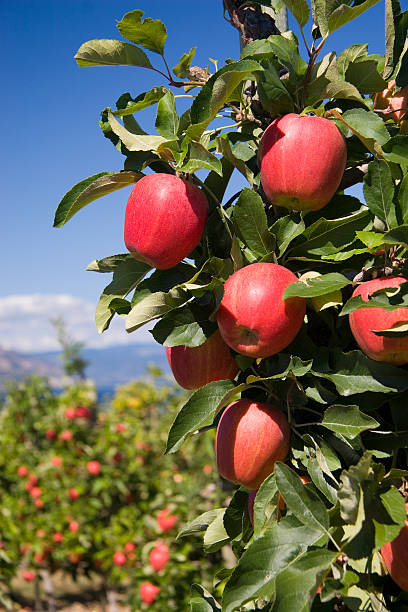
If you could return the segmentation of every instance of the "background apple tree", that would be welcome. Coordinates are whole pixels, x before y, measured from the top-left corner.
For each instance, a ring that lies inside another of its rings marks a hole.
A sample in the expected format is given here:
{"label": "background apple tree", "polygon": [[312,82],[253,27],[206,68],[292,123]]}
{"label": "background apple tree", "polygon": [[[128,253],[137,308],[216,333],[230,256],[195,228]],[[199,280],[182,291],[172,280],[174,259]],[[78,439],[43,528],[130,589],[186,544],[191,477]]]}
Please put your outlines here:
{"label": "background apple tree", "polygon": [[[85,205],[106,194],[138,182],[146,173],[172,174],[192,182],[205,193],[210,207],[202,239],[187,259],[168,269],[156,269],[124,252],[90,262],[88,270],[113,274],[96,307],[96,325],[102,333],[116,314],[125,318],[128,333],[150,322],[154,339],[165,347],[201,347],[217,330],[216,316],[228,277],[245,267],[258,262],[280,264],[300,278],[286,289],[283,299],[300,298],[307,300],[306,319],[294,340],[282,351],[262,359],[234,353],[239,372],[234,380],[216,380],[192,392],[169,430],[166,453],[177,453],[187,437],[216,427],[224,408],[238,398],[273,403],[287,415],[291,429],[290,452],[285,462],[278,462],[256,493],[252,522],[248,510],[248,489],[238,487],[228,507],[210,510],[182,530],[181,537],[202,531],[205,550],[215,551],[230,541],[237,558],[236,566],[216,574],[212,594],[194,584],[190,606],[193,611],[260,609],[287,612],[314,610],[396,610],[408,605],[408,597],[388,574],[379,552],[383,546],[397,537],[406,519],[405,504],[408,378],[405,366],[369,358],[356,344],[346,315],[381,308],[385,314],[408,308],[407,283],[391,291],[381,287],[369,301],[351,295],[357,285],[374,279],[406,276],[405,254],[408,243],[408,123],[405,119],[408,78],[408,12],[402,12],[398,0],[385,0],[385,55],[369,54],[367,45],[355,44],[337,54],[329,48],[331,34],[357,17],[364,31],[364,13],[378,0],[311,0],[285,0],[296,22],[296,31],[279,32],[270,14],[261,12],[262,5],[279,12],[282,4],[271,0],[252,2],[224,0],[225,17],[241,32],[241,55],[231,48],[232,59],[216,62],[211,69],[192,66],[195,48],[182,53],[179,63],[170,70],[165,55],[166,28],[137,9],[125,15],[117,26],[124,40],[91,40],[82,44],[75,57],[79,67],[125,65],[156,71],[158,81],[150,91],[134,94],[117,92],[116,108],[104,107],[99,122],[104,135],[124,157],[123,169],[96,174],[79,182],[64,196],[56,211],[55,226],[62,226]],[[261,136],[275,118],[291,113],[321,117],[337,126],[348,145],[345,171],[335,194],[321,210],[304,212],[278,207],[267,199],[261,185],[258,150]],[[408,315],[393,326],[383,326],[375,334],[403,342],[408,336]],[[136,120],[137,112],[156,104],[155,134],[147,134]],[[227,191],[232,174],[240,174],[247,185],[230,197]],[[364,201],[344,192],[348,187],[363,182]],[[313,26],[305,31],[311,13]]]}

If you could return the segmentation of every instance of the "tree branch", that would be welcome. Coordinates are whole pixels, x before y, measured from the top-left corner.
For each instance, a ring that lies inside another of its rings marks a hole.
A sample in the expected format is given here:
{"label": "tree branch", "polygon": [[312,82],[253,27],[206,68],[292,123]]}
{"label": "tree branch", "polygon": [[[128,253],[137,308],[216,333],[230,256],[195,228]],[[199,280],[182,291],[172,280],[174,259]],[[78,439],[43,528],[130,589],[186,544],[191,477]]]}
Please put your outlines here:
{"label": "tree branch", "polygon": [[368,170],[368,163],[358,166],[347,168],[340,183],[338,190],[342,191],[350,187],[363,181],[364,177]]}

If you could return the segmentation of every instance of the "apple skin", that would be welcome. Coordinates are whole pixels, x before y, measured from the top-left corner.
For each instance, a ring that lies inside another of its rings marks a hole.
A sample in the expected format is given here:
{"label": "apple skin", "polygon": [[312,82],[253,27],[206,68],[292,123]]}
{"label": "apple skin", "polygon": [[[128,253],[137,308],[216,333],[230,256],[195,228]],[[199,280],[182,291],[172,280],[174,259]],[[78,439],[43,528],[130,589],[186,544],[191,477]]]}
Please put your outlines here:
{"label": "apple skin", "polygon": [[177,515],[170,515],[168,509],[164,509],[160,511],[157,517],[157,522],[160,530],[164,532],[168,531],[173,528],[178,519]]}
{"label": "apple skin", "polygon": [[24,570],[22,576],[23,574],[23,579],[28,582],[30,582],[34,580],[36,575],[34,571],[30,570]]}
{"label": "apple skin", "polygon": [[147,604],[152,604],[155,600],[161,589],[158,587],[148,582],[143,582],[140,587],[139,591],[142,601]]}
{"label": "apple skin", "polygon": [[[404,307],[391,311],[380,308],[368,308],[354,311],[349,316],[349,322],[352,333],[358,345],[365,354],[372,359],[397,365],[402,365],[408,363],[408,336],[391,338],[382,336],[376,336],[371,330],[389,329],[399,322],[408,321],[408,311]],[[374,292],[387,287],[397,287],[408,280],[404,277],[391,277],[387,278],[377,278],[360,284],[353,292],[353,297],[360,295],[363,300],[367,301],[369,296]]]}
{"label": "apple skin", "polygon": [[153,569],[157,572],[161,571],[167,564],[170,558],[169,549],[165,544],[159,543],[150,551],[149,556],[149,563]]}
{"label": "apple skin", "polygon": [[218,470],[221,476],[230,481],[241,485],[251,490],[256,490],[267,476],[273,472],[275,461],[284,461],[289,450],[290,442],[290,427],[284,413],[279,409],[268,404],[245,399],[240,399],[230,404],[223,413],[218,424],[216,438],[216,458]]}
{"label": "apple skin", "polygon": [[87,468],[88,472],[92,475],[98,475],[100,472],[101,467],[99,462],[97,461],[89,461],[87,464]]}
{"label": "apple skin", "polygon": [[217,321],[220,332],[226,344],[239,353],[253,357],[262,358],[276,354],[288,346],[296,336],[303,322],[306,306],[306,299],[297,297],[283,300],[282,296],[287,287],[299,279],[288,269],[277,264],[269,263],[254,263],[238,270],[228,278],[224,286],[224,295],[217,313]]}
{"label": "apple skin", "polygon": [[182,387],[189,390],[201,388],[212,381],[234,379],[238,371],[238,367],[228,347],[223,340],[218,330],[202,344],[196,347],[179,346],[171,347],[166,347],[166,353],[169,364],[177,383]]}
{"label": "apple skin", "polygon": [[193,250],[200,241],[204,228],[208,212],[208,202],[205,195],[197,186],[174,175],[161,173],[156,173],[145,176],[139,180],[131,191],[127,204],[125,216],[124,237],[126,246],[135,259],[147,263],[153,267],[164,270],[171,268],[177,264]]}
{"label": "apple skin", "polygon": [[347,150],[344,138],[334,122],[317,116],[300,116],[291,112],[273,121],[264,132],[259,145],[258,156],[262,186],[269,200],[278,206],[301,211],[319,210],[328,203],[338,188],[345,169],[347,154]]}
{"label": "apple skin", "polygon": [[[397,537],[393,541],[386,544],[381,548],[381,555],[387,568],[389,573],[396,584],[404,591],[408,591],[408,518],[407,518],[404,526]],[[408,515],[408,504],[406,504],[406,510]]]}
{"label": "apple skin", "polygon": [[114,553],[113,558],[113,562],[118,566],[123,566],[126,562],[127,561],[126,556],[123,552],[119,551],[118,551]]}

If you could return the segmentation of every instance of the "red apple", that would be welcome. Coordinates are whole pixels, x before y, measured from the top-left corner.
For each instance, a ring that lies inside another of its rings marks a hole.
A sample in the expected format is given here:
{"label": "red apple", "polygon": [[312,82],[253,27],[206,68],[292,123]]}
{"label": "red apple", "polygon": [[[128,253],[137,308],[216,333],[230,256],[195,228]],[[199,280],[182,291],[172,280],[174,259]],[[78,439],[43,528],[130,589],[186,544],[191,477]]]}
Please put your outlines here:
{"label": "red apple", "polygon": [[228,379],[233,379],[238,371],[238,367],[228,347],[223,340],[218,330],[202,344],[196,347],[177,346],[173,347],[166,347],[166,353],[169,364],[177,383],[182,387],[186,389],[197,389],[212,381]]}
{"label": "red apple", "polygon": [[328,119],[309,115],[302,116],[292,113],[276,119],[267,127],[260,141],[258,156],[262,186],[269,200],[278,206],[304,211],[321,209],[328,203],[338,188],[345,169],[347,154],[345,140],[334,122]]}
{"label": "red apple", "polygon": [[48,429],[46,432],[46,437],[49,439],[54,439],[56,437],[56,433],[55,430],[51,429]]}
{"label": "red apple", "polygon": [[[356,310],[349,315],[350,328],[357,343],[363,352],[373,360],[386,362],[398,365],[408,364],[408,336],[393,337],[377,336],[373,331],[389,329],[401,322],[408,322],[408,309],[400,308],[390,311],[380,308],[365,308]],[[391,277],[387,278],[379,278],[364,282],[354,290],[353,297],[360,296],[364,301],[368,301],[369,296],[376,291],[389,287],[394,288],[407,281],[407,277]]]}
{"label": "red apple", "polygon": [[147,604],[152,604],[155,600],[161,589],[158,587],[148,582],[143,582],[141,585],[139,590],[142,601]]}
{"label": "red apple", "polygon": [[73,500],[74,500],[78,499],[80,495],[77,489],[73,488],[72,488],[68,490],[68,496]]}
{"label": "red apple", "polygon": [[18,476],[22,477],[26,477],[28,474],[28,470],[26,466],[22,465],[18,467],[17,472]]}
{"label": "red apple", "polygon": [[[408,518],[407,518],[404,526],[397,537],[393,541],[386,544],[381,548],[381,554],[389,573],[396,584],[404,591],[408,591]],[[408,504],[406,504],[407,515],[408,513]]]}
{"label": "red apple", "polygon": [[100,472],[101,467],[99,462],[97,461],[89,461],[87,465],[87,469],[90,474],[93,475],[98,475]]}
{"label": "red apple", "polygon": [[123,423],[118,423],[116,426],[116,432],[120,433],[121,432],[125,431],[126,429],[126,425],[122,424]]}
{"label": "red apple", "polygon": [[33,486],[30,491],[30,495],[34,498],[38,498],[41,497],[42,493],[42,491],[40,487],[39,487]]}
{"label": "red apple", "polygon": [[157,522],[160,529],[164,532],[169,531],[174,526],[178,519],[178,517],[174,515],[170,515],[168,509],[163,509],[157,517]]}
{"label": "red apple", "polygon": [[299,331],[304,319],[306,304],[305,299],[296,297],[283,300],[282,296],[287,287],[298,280],[292,272],[283,266],[271,263],[254,263],[238,270],[226,282],[224,288],[224,295],[217,313],[217,320],[220,332],[225,342],[237,352],[253,357],[268,357],[281,351],[291,343]]}
{"label": "red apple", "polygon": [[28,582],[30,582],[34,580],[35,578],[35,572],[31,570],[24,570],[22,576],[23,574],[23,579]]}
{"label": "red apple", "polygon": [[72,439],[73,435],[71,431],[67,430],[63,430],[59,435],[59,439],[62,441],[69,441]]}
{"label": "red apple", "polygon": [[55,543],[60,543],[63,541],[64,537],[62,533],[61,532],[57,532],[52,535],[52,538]]}
{"label": "red apple", "polygon": [[76,418],[81,418],[90,420],[92,417],[92,413],[90,409],[86,406],[80,406],[76,409],[75,414]]}
{"label": "red apple", "polygon": [[73,520],[69,523],[69,530],[74,533],[78,531],[79,527],[79,523],[77,521]]}
{"label": "red apple", "polygon": [[157,572],[161,571],[165,567],[169,560],[170,556],[168,547],[165,544],[161,543],[154,547],[150,552],[149,557],[149,562],[152,568]]}
{"label": "red apple", "polygon": [[44,502],[40,499],[35,499],[34,503],[37,508],[40,509],[44,506]]}
{"label": "red apple", "polygon": [[76,415],[76,409],[73,407],[67,407],[65,411],[65,418],[69,420],[71,420],[75,419]]}
{"label": "red apple", "polygon": [[126,557],[124,553],[120,551],[118,551],[114,553],[113,557],[113,561],[116,565],[121,566],[123,566],[126,562]]}
{"label": "red apple", "polygon": [[44,530],[42,529],[38,529],[36,532],[36,534],[37,536],[42,538],[45,537],[46,534]]}
{"label": "red apple", "polygon": [[63,461],[61,457],[57,456],[53,456],[51,459],[51,464],[55,467],[61,467],[63,463]]}
{"label": "red apple", "polygon": [[176,265],[196,247],[203,232],[208,211],[208,202],[203,192],[194,184],[171,174],[155,173],[145,176],[139,180],[131,191],[126,207],[124,235],[126,247],[135,258],[159,269],[168,269]]}
{"label": "red apple", "polygon": [[216,456],[218,471],[224,478],[253,490],[257,489],[266,477],[273,472],[275,462],[284,460],[289,450],[290,440],[290,427],[284,413],[274,406],[247,399],[240,399],[229,405],[224,411],[218,424],[216,438]]}
{"label": "red apple", "polygon": [[134,551],[135,549],[135,544],[132,542],[127,542],[125,545],[125,551],[129,553]]}

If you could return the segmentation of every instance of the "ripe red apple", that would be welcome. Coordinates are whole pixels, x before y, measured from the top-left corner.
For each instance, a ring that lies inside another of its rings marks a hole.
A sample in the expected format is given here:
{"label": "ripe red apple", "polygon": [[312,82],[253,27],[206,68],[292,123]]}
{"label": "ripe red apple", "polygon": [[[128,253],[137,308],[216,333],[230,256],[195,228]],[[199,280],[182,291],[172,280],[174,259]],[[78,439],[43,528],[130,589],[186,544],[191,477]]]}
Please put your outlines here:
{"label": "ripe red apple", "polygon": [[347,154],[345,140],[334,122],[320,117],[290,113],[276,119],[267,127],[260,141],[258,156],[262,186],[269,200],[276,205],[301,211],[318,210],[325,206],[337,190],[345,169]]}
{"label": "ripe red apple", "polygon": [[67,407],[65,411],[65,418],[69,420],[71,420],[75,419],[76,415],[76,409],[73,407]]}
{"label": "ripe red apple", "polygon": [[157,515],[157,522],[160,529],[164,532],[169,531],[174,526],[178,519],[177,515],[170,515],[168,509],[164,509]]}
{"label": "ripe red apple", "polygon": [[[373,360],[386,362],[398,365],[408,364],[408,336],[393,337],[378,336],[372,332],[388,329],[401,322],[408,322],[408,311],[404,307],[391,311],[380,308],[365,308],[356,310],[349,315],[349,322],[352,333],[357,343],[363,352]],[[364,301],[368,301],[369,296],[376,291],[389,287],[394,288],[407,281],[407,277],[391,277],[387,278],[379,278],[364,282],[354,290],[353,297],[360,296]]]}
{"label": "ripe red apple", "polygon": [[18,467],[17,472],[18,476],[22,477],[26,477],[28,474],[28,470],[26,466],[22,465]]}
{"label": "ripe red apple", "polygon": [[57,532],[52,535],[52,538],[55,543],[60,543],[63,541],[64,537],[64,536],[61,532]]}
{"label": "ripe red apple", "polygon": [[51,464],[55,467],[61,467],[63,463],[63,461],[61,457],[59,456],[53,456],[51,459]]}
{"label": "ripe red apple", "polygon": [[119,551],[118,551],[114,553],[113,557],[113,561],[116,565],[121,566],[123,566],[126,562],[126,556],[123,552]]}
{"label": "ripe red apple", "polygon": [[77,521],[73,520],[69,523],[69,530],[74,533],[78,531],[79,527],[79,523]]}
{"label": "ripe red apple", "polygon": [[89,420],[92,418],[92,413],[90,409],[86,406],[81,405],[76,409],[75,414],[76,418],[81,418]]}
{"label": "ripe red apple", "polygon": [[28,582],[30,582],[34,580],[35,578],[35,572],[31,570],[24,570],[22,576],[23,574],[23,579]]}
{"label": "ripe red apple", "polygon": [[87,469],[90,474],[93,475],[98,475],[100,472],[101,467],[99,462],[97,461],[89,461],[87,465]]}
{"label": "ripe red apple", "polygon": [[290,427],[284,413],[277,408],[268,404],[246,399],[240,399],[227,406],[221,417],[217,428],[216,441],[216,456],[218,471],[224,478],[253,490],[257,489],[266,477],[273,472],[275,462],[284,460],[289,450],[290,440]]}
{"label": "ripe red apple", "polygon": [[68,496],[73,500],[74,500],[78,499],[80,495],[77,489],[73,488],[72,488],[68,490]]}
{"label": "ripe red apple", "polygon": [[126,207],[124,235],[126,247],[135,258],[159,269],[168,269],[176,265],[196,247],[203,232],[208,211],[208,202],[203,192],[194,184],[171,174],[155,173],[145,176],[139,180],[131,191]]}
{"label": "ripe red apple", "polygon": [[152,568],[157,572],[161,571],[165,567],[168,562],[170,558],[169,549],[165,544],[159,543],[150,551],[149,556],[149,562]]}
{"label": "ripe red apple", "polygon": [[35,499],[34,503],[37,508],[40,509],[44,506],[44,502],[40,499]]}
{"label": "ripe red apple", "polygon": [[46,437],[49,439],[54,439],[56,437],[56,433],[55,430],[51,429],[48,429],[46,432]]}
{"label": "ripe red apple", "polygon": [[28,478],[28,482],[33,486],[38,482],[38,478],[35,474],[31,474]]}
{"label": "ripe red apple", "polygon": [[59,439],[62,441],[69,441],[72,439],[73,435],[71,431],[67,430],[63,430],[59,435]]}
{"label": "ripe red apple", "polygon": [[126,429],[126,425],[122,424],[123,423],[118,423],[116,426],[116,432],[120,433],[121,432],[125,431]]}
{"label": "ripe red apple", "polygon": [[134,551],[135,549],[135,544],[132,542],[127,542],[125,545],[125,551],[129,553]]}
{"label": "ripe red apple", "polygon": [[40,487],[39,487],[33,486],[30,491],[30,495],[34,498],[38,498],[41,497],[42,493],[42,491]]}
{"label": "ripe red apple", "polygon": [[[397,537],[393,541],[386,544],[381,548],[381,554],[389,573],[396,584],[404,591],[408,591],[408,518],[407,518],[404,526]],[[408,504],[406,504],[406,510],[408,515]]]}
{"label": "ripe red apple", "polygon": [[282,296],[287,287],[298,280],[292,272],[283,266],[271,263],[254,263],[238,270],[227,279],[224,288],[224,294],[217,313],[217,320],[220,332],[225,342],[237,352],[253,357],[268,357],[281,351],[289,345],[295,337],[300,329],[304,318],[306,305],[305,299],[296,297],[283,300]]}
{"label": "ripe red apple", "polygon": [[42,529],[38,529],[36,532],[36,534],[37,536],[42,538],[45,537],[46,534],[44,530]]}
{"label": "ripe red apple", "polygon": [[234,378],[238,371],[238,367],[228,347],[223,340],[218,330],[202,344],[196,347],[179,346],[171,347],[166,347],[166,353],[169,364],[177,383],[182,387],[186,389],[197,389],[212,381],[230,379]]}
{"label": "ripe red apple", "polygon": [[143,582],[141,585],[139,590],[142,601],[147,604],[152,604],[155,600],[161,589],[158,587],[148,582]]}

